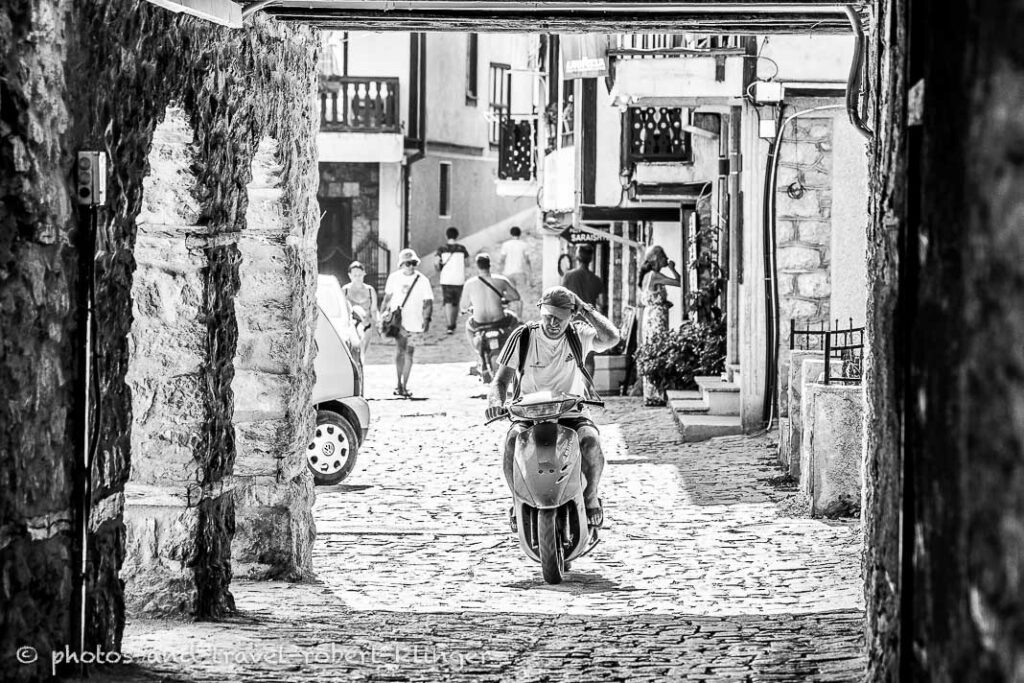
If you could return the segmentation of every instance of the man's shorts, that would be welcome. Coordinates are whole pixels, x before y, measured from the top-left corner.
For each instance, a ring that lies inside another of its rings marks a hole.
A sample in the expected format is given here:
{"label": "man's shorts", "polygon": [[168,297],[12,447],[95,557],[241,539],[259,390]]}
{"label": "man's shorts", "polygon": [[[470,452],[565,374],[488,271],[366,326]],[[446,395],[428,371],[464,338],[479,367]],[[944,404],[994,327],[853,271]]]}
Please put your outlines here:
{"label": "man's shorts", "polygon": [[463,289],[463,285],[449,285],[441,284],[442,294],[442,303],[457,306],[460,304]]}
{"label": "man's shorts", "polygon": [[413,347],[419,346],[425,337],[425,332],[411,332],[403,328],[402,329],[397,338],[403,340],[406,345]]}

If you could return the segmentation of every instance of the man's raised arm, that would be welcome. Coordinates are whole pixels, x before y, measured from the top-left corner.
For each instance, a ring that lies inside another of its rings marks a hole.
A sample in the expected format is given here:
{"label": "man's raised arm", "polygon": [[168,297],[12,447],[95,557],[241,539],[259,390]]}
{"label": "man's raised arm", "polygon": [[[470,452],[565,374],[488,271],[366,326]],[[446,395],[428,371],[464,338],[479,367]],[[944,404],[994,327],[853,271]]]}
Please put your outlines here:
{"label": "man's raised arm", "polygon": [[599,353],[616,345],[620,338],[619,331],[611,321],[596,310],[593,306],[580,301],[577,308],[577,314],[595,329],[596,335],[593,343],[594,351]]}

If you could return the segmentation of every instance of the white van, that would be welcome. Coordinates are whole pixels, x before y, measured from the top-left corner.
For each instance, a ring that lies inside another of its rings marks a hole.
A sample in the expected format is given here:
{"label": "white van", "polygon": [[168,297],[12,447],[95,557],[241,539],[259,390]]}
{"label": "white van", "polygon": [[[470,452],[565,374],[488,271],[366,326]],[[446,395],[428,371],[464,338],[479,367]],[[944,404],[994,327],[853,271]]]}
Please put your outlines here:
{"label": "white van", "polygon": [[346,478],[355,466],[358,450],[368,432],[370,417],[369,405],[363,396],[362,365],[359,356],[359,342],[348,303],[336,278],[322,275],[318,277],[317,297],[318,315],[315,336],[317,351],[314,363],[316,381],[313,390],[313,402],[317,412],[315,432],[307,448],[307,465],[317,484],[335,484]]}

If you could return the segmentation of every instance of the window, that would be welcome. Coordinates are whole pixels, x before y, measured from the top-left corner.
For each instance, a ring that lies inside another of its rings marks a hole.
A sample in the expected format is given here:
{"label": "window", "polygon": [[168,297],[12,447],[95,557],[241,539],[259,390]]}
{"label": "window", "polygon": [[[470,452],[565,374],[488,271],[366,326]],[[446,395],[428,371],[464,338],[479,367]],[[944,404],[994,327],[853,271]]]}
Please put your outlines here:
{"label": "window", "polygon": [[489,77],[489,111],[491,118],[489,133],[489,143],[493,146],[498,146],[500,135],[500,123],[502,118],[509,115],[510,90],[511,82],[511,67],[506,64],[491,63]]}
{"label": "window", "polygon": [[450,218],[451,196],[451,162],[440,162],[439,185],[439,216],[443,218]]}
{"label": "window", "polygon": [[688,112],[680,108],[666,107],[629,107],[624,118],[624,149],[627,162],[646,161],[668,161],[689,162],[693,161],[690,133],[684,130],[684,126],[688,121]]}
{"label": "window", "polygon": [[476,106],[478,98],[478,34],[469,33],[467,43],[466,96],[465,100],[467,106]]}

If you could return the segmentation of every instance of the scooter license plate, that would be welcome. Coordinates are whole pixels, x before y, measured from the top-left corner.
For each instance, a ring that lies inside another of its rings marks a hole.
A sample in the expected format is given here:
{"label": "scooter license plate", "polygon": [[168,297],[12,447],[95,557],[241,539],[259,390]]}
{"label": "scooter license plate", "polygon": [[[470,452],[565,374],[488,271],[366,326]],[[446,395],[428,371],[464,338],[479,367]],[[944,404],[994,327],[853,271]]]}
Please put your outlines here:
{"label": "scooter license plate", "polygon": [[488,349],[493,350],[498,350],[500,345],[499,344],[499,335],[495,334],[491,336],[490,334],[485,337],[485,342]]}

